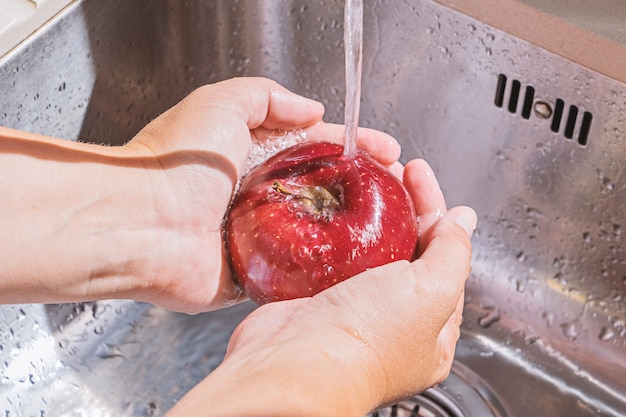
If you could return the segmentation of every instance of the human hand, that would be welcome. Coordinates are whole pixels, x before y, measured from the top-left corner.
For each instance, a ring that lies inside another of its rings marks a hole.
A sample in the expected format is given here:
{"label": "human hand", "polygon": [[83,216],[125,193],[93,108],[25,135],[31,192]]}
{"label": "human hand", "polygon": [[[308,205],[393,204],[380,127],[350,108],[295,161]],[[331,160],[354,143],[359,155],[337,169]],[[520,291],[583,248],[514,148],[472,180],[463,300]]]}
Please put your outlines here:
{"label": "human hand", "polygon": [[[0,127],[0,164],[3,168],[0,183],[4,199],[0,207],[0,230],[12,238],[0,241],[0,303],[57,303],[122,298],[150,302],[172,310],[194,313],[215,309],[244,299],[230,277],[224,252],[221,223],[253,140],[261,141],[277,132],[299,128],[308,138],[342,142],[343,127],[321,122],[324,110],[321,104],[294,94],[272,81],[260,78],[242,78],[201,87],[143,129],[125,146],[107,146],[71,141]],[[361,128],[358,135],[358,143],[390,168],[398,170],[399,144],[389,135]]]}
{"label": "human hand", "polygon": [[[322,122],[323,106],[319,103],[294,94],[271,80],[259,78],[241,78],[201,87],[143,129],[124,148],[133,157],[142,158],[156,209],[152,224],[163,243],[149,258],[150,284],[144,291],[133,293],[133,298],[153,303],[172,310],[194,313],[222,307],[245,298],[232,279],[224,253],[221,225],[236,183],[254,140],[262,141],[277,131],[302,129],[307,138],[343,142],[343,127]],[[399,170],[400,146],[393,138],[380,132],[360,128],[358,138],[359,146],[369,151],[382,163],[394,170]]]}
{"label": "human hand", "polygon": [[240,324],[232,336],[225,360],[218,368],[178,403],[170,417],[200,415],[210,403],[212,415],[284,416],[301,415],[361,416],[376,407],[393,402],[426,389],[445,379],[450,370],[460,332],[463,304],[463,289],[470,270],[471,247],[469,239],[476,224],[476,215],[470,208],[460,207],[447,210],[443,196],[430,167],[423,160],[409,162],[401,175],[413,199],[420,219],[420,257],[412,263],[401,261],[374,268],[340,283],[312,297],[267,304],[257,309]]}

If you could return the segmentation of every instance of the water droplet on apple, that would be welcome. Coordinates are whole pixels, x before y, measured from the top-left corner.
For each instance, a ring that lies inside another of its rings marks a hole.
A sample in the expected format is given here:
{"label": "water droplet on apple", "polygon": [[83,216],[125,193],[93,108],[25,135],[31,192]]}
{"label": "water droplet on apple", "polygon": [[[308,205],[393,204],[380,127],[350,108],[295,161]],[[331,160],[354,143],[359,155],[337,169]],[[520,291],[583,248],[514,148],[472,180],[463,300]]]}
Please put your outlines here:
{"label": "water droplet on apple", "polygon": [[297,257],[300,258],[307,258],[310,254],[310,249],[306,246],[300,246],[297,251]]}
{"label": "water droplet on apple", "polygon": [[306,242],[310,242],[315,240],[319,237],[317,231],[313,230],[309,227],[300,232],[299,235],[302,240]]}
{"label": "water droplet on apple", "polygon": [[316,261],[321,259],[324,253],[324,248],[318,245],[311,247],[309,254],[311,259],[311,260]]}
{"label": "water droplet on apple", "polygon": [[267,193],[266,196],[266,200],[271,203],[274,202],[279,202],[283,200],[284,196],[280,193],[274,191],[274,190],[270,188]]}
{"label": "water droplet on apple", "polygon": [[300,206],[298,202],[291,199],[291,200],[287,205],[287,209],[292,213],[294,213],[300,210]]}

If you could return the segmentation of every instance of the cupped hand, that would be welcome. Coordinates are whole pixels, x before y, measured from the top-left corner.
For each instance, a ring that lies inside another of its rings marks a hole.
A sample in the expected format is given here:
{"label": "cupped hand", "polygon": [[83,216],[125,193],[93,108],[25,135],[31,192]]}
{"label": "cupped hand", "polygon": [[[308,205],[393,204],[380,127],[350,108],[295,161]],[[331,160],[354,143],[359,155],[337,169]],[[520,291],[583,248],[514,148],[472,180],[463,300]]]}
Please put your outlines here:
{"label": "cupped hand", "polygon": [[470,237],[476,225],[476,215],[471,208],[459,207],[447,210],[443,196],[431,169],[423,160],[409,162],[401,175],[413,199],[419,218],[421,233],[418,259],[412,263],[401,261],[374,268],[340,283],[312,297],[267,304],[257,309],[240,324],[232,336],[225,360],[220,367],[179,403],[172,415],[193,415],[209,397],[226,398],[232,392],[250,397],[233,415],[318,415],[361,416],[376,407],[393,402],[429,388],[445,379],[451,368],[462,317],[464,285],[470,271],[471,248]]}
{"label": "cupped hand", "polygon": [[[211,310],[241,301],[244,297],[231,279],[224,253],[221,224],[236,184],[254,140],[261,141],[277,131],[302,129],[307,138],[341,142],[343,131],[341,126],[321,122],[324,110],[320,103],[295,94],[273,81],[262,78],[239,78],[201,87],[149,124],[124,147],[130,155],[143,158],[156,210],[153,223],[158,230],[157,237],[165,241],[164,249],[152,255],[148,289],[134,297],[172,310],[193,313]],[[368,129],[360,129],[358,137],[359,145],[372,153],[384,164],[397,169],[400,150],[398,143],[388,135]]]}

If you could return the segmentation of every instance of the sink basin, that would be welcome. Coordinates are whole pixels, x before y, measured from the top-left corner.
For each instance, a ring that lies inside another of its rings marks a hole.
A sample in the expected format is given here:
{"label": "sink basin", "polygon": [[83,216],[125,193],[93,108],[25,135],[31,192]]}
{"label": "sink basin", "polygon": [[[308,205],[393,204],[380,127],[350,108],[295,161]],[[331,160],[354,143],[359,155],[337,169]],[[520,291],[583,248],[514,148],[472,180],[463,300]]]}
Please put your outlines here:
{"label": "sink basin", "polygon": [[[590,416],[622,416],[626,414],[626,130],[626,85],[430,0],[409,0],[402,2],[367,2],[365,13],[364,75],[361,124],[389,132],[403,143],[403,161],[422,156],[433,165],[450,204],[471,204],[479,214],[472,276],[468,282],[465,317],[452,376],[439,387],[400,405],[376,411],[374,415],[412,415],[465,417]],[[342,27],[343,1],[313,2],[302,0],[204,0],[140,2],[83,0],[76,1],[0,61],[0,124],[72,140],[123,144],[148,122],[199,85],[237,76],[270,76],[295,91],[325,102],[328,121],[343,121],[344,80]],[[168,312],[148,304],[107,300],[91,303],[56,305],[13,305],[0,307],[0,412],[7,416],[156,416],[164,414],[182,395],[219,364],[232,329],[255,307],[248,302],[219,312],[190,316]]]}

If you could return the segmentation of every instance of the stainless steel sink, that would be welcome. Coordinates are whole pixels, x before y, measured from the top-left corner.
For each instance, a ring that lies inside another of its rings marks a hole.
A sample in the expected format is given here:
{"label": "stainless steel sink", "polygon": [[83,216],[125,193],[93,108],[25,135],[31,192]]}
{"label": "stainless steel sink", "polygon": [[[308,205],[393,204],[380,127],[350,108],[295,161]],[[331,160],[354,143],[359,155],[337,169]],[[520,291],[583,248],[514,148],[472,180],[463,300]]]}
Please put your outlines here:
{"label": "stainless steel sink", "polygon": [[[423,156],[434,166],[450,204],[471,204],[480,216],[464,323],[453,374],[442,386],[396,407],[377,411],[375,415],[428,415],[461,417],[626,416],[626,138],[626,85],[429,0],[409,0],[401,2],[366,2],[362,124],[387,131],[402,141],[404,160]],[[69,139],[122,144],[154,117],[198,86],[234,76],[265,75],[326,104],[328,121],[343,121],[344,78],[342,36],[342,1],[213,0],[107,1],[83,0],[73,4],[0,61],[0,124]],[[248,303],[214,313],[188,317],[131,301],[106,301],[71,305],[21,305],[0,307],[0,410],[6,416],[152,416],[161,415],[221,361],[231,329],[255,306]]]}

